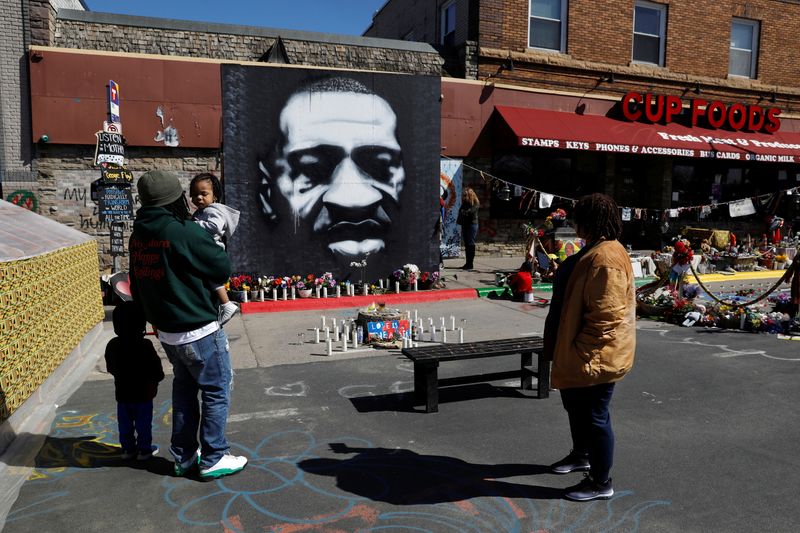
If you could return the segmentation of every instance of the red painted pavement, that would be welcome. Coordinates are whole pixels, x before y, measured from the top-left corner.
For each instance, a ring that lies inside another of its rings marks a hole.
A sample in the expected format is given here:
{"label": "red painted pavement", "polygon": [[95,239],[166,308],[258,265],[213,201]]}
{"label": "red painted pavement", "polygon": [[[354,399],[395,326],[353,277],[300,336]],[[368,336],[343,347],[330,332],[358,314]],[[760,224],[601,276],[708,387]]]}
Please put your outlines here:
{"label": "red painted pavement", "polygon": [[262,302],[248,302],[240,304],[242,314],[266,312],[281,312],[356,307],[365,307],[374,302],[382,302],[388,304],[403,304],[444,301],[449,300],[478,299],[478,293],[475,289],[466,288],[464,289],[452,289],[432,290],[375,295],[346,297],[310,298],[283,301],[283,300],[274,301],[270,300]]}

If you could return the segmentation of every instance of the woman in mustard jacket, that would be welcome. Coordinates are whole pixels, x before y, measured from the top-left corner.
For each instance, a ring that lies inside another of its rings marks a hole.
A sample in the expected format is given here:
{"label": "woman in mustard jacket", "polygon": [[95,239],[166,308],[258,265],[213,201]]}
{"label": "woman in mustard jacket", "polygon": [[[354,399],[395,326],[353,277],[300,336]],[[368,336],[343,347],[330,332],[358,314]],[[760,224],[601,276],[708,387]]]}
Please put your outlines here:
{"label": "woman in mustard jacket", "polygon": [[568,415],[573,448],[565,458],[550,466],[553,473],[564,474],[576,471],[589,471],[582,483],[566,488],[566,499],[581,501],[610,498],[613,494],[610,472],[613,461],[614,435],[612,430],[609,409],[615,383],[624,377],[632,367],[635,349],[635,285],[630,260],[626,250],[618,240],[622,229],[618,206],[610,196],[596,193],[581,198],[576,205],[574,215],[577,235],[586,241],[585,247],[565,261],[556,272],[551,307],[545,323],[544,342],[545,353],[552,359],[552,386],[561,391],[562,402]]}

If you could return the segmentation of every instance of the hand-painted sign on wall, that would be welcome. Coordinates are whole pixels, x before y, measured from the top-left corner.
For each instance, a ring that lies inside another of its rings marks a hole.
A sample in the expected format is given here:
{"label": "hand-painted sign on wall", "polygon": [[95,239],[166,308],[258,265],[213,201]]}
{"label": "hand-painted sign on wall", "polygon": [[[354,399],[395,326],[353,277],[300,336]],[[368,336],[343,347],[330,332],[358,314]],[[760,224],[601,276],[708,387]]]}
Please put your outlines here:
{"label": "hand-painted sign on wall", "polygon": [[223,124],[226,202],[241,212],[240,224],[227,247],[235,269],[281,273],[331,271],[340,280],[352,273],[350,263],[368,257],[365,275],[374,279],[410,262],[425,270],[436,269],[439,257],[437,227],[439,208],[436,176],[439,172],[440,134],[439,107],[440,85],[439,78],[381,73],[327,71],[223,65]]}
{"label": "hand-painted sign on wall", "polygon": [[462,182],[462,160],[441,159],[440,195],[442,210],[442,235],[440,247],[443,258],[454,258],[459,257],[461,244],[461,229],[456,222],[461,200]]}

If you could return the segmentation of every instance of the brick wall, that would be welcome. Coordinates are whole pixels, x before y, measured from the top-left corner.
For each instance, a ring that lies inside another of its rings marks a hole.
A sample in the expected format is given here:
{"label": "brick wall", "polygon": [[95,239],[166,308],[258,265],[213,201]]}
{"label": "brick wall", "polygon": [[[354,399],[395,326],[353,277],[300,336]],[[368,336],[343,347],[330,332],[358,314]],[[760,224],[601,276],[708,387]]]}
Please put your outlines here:
{"label": "brick wall", "polygon": [[329,36],[327,41],[320,38],[319,34],[286,30],[263,30],[249,27],[218,25],[212,30],[201,31],[199,23],[168,21],[173,27],[165,25],[154,27],[145,24],[159,20],[116,15],[109,19],[88,14],[75,17],[72,11],[63,16],[60,11],[56,26],[53,45],[58,47],[97,50],[246,61],[258,61],[274,44],[276,37],[281,36],[291,63],[324,67],[373,70],[437,75],[441,73],[442,60],[432,48],[424,52],[418,44],[397,42],[353,44],[357,38]]}
{"label": "brick wall", "polygon": [[[91,183],[100,177],[100,172],[93,164],[94,148],[89,146],[66,146],[46,145],[41,148],[38,159],[38,181],[29,185],[37,201],[39,213],[68,226],[73,227],[96,238],[100,255],[100,270],[108,271],[112,265],[112,258],[109,254],[110,240],[108,223],[100,222],[97,212],[97,204],[92,201],[90,191]],[[186,191],[191,179],[195,174],[208,171],[221,174],[220,154],[214,150],[150,149],[126,147],[126,166],[134,173],[134,184],[142,173],[154,169],[172,170],[181,180]],[[125,238],[130,235],[131,223],[125,223]],[[134,185],[135,210],[140,206]],[[127,258],[122,257],[120,267],[127,269]]]}
{"label": "brick wall", "polygon": [[30,130],[29,97],[27,91],[20,88],[28,86],[25,47],[25,29],[21,15],[26,6],[23,0],[4,0],[0,5],[0,22],[3,27],[0,45],[0,181],[7,183],[2,187],[5,194],[10,176],[15,171],[29,169],[30,161]]}
{"label": "brick wall", "polygon": [[[780,106],[782,98],[791,105],[800,102],[800,64],[795,60],[800,50],[800,42],[788,37],[800,31],[800,2],[767,0],[653,0],[668,6],[665,68],[631,64],[634,0],[569,0],[567,54],[537,52],[527,49],[528,0],[483,0],[480,4],[479,44],[481,48],[480,77],[496,73],[498,64],[511,53],[519,69],[503,77],[512,83],[554,89],[621,93],[633,88],[680,92],[695,81],[701,83],[705,95],[730,99],[756,99],[777,89]],[[734,17],[760,21],[760,33],[757,78],[753,80],[727,77],[731,24]],[[597,85],[599,74],[615,72],[618,86]]]}

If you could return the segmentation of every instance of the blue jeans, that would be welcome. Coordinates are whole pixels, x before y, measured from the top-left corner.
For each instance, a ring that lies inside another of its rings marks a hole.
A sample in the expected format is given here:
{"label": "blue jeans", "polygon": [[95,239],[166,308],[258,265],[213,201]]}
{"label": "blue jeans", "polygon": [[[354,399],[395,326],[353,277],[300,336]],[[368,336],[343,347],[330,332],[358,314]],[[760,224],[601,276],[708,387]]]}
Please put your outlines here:
{"label": "blue jeans", "polygon": [[465,246],[474,246],[476,243],[476,239],[478,231],[478,224],[466,225],[462,226],[462,236]]}
{"label": "blue jeans", "polygon": [[123,451],[127,453],[135,453],[137,449],[141,453],[150,453],[152,442],[152,423],[153,401],[136,403],[117,402],[117,414],[120,444]]}
{"label": "blue jeans", "polygon": [[562,403],[568,414],[574,453],[588,454],[589,460],[591,466],[590,473],[593,479],[600,482],[608,480],[613,462],[614,444],[614,436],[611,424],[609,408],[614,388],[614,382],[587,387],[566,389],[561,390]]}
{"label": "blue jeans", "polygon": [[178,463],[187,463],[198,449],[198,427],[200,432],[201,468],[206,468],[216,464],[229,449],[225,434],[226,422],[228,417],[232,374],[227,338],[223,330],[219,330],[194,342],[176,346],[162,343],[168,357],[173,366],[174,377],[172,391],[173,425],[170,451]]}

